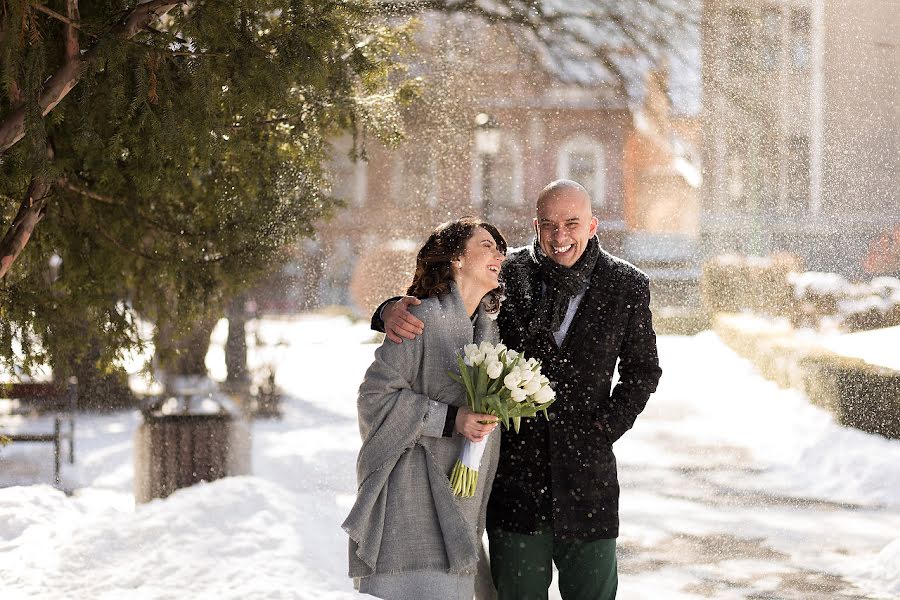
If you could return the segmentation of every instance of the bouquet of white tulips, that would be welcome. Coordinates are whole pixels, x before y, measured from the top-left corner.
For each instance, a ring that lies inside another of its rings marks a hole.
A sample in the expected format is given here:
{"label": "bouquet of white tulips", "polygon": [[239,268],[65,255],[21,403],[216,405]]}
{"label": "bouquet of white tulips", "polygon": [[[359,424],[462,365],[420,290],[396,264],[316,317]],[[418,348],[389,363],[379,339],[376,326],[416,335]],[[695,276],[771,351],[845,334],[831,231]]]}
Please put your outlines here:
{"label": "bouquet of white tulips", "polygon": [[[480,345],[469,344],[464,347],[462,355],[458,356],[459,373],[450,373],[451,377],[465,387],[469,409],[477,413],[496,415],[508,430],[511,424],[518,433],[522,417],[532,417],[541,411],[547,419],[546,409],[555,399],[555,392],[550,386],[549,380],[541,373],[539,360],[528,358],[502,344],[495,345],[483,341]],[[474,496],[477,484],[479,465],[487,442],[487,437],[476,443],[467,440],[450,476],[450,485],[456,495],[464,497]]]}

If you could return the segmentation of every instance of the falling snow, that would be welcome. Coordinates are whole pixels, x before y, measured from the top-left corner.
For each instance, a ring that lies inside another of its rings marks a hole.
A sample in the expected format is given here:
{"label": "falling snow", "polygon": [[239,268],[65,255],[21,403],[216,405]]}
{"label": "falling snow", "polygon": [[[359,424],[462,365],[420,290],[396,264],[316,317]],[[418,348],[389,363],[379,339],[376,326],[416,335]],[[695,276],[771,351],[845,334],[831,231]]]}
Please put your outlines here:
{"label": "falling snow", "polygon": [[[0,505],[0,580],[5,582],[4,599],[98,597],[162,598],[166,597],[335,599],[357,597],[346,574],[346,540],[340,526],[355,492],[354,463],[359,443],[355,412],[355,390],[375,348],[367,324],[341,318],[309,317],[251,323],[251,368],[274,364],[278,383],[287,395],[281,421],[257,420],[253,427],[253,474],[199,485],[136,508],[133,503],[131,440],[140,417],[133,412],[79,417],[77,465],[63,469],[65,494],[50,486],[52,455],[48,448],[13,445],[0,454]],[[734,355],[710,332],[691,337],[660,337],[660,357],[666,376],[633,430],[615,445],[621,479],[620,596],[629,600],[716,598],[892,598],[900,594],[900,442],[837,426],[829,414],[809,404],[799,392],[781,389],[757,375],[749,364]],[[223,377],[223,329],[218,329],[207,361],[214,376]]]}

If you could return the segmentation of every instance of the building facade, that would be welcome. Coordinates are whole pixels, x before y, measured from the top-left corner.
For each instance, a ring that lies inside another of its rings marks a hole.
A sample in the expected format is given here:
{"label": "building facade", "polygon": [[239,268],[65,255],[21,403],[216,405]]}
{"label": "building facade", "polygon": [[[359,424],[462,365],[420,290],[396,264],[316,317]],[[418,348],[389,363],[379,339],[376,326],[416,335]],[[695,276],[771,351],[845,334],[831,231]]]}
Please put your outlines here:
{"label": "building facade", "polygon": [[[298,260],[284,268],[298,289],[296,309],[332,304],[350,305],[363,315],[387,294],[401,293],[412,278],[415,252],[436,224],[469,213],[497,224],[512,246],[529,244],[533,236],[534,201],[539,191],[553,179],[570,178],[582,183],[591,194],[602,245],[613,253],[637,260],[645,257],[649,239],[697,239],[697,184],[686,172],[700,173],[697,165],[678,170],[694,158],[691,136],[696,134],[697,108],[670,107],[668,73],[643,73],[632,94],[601,78],[589,85],[573,82],[562,67],[549,68],[517,42],[513,33],[469,19],[424,18],[412,73],[426,81],[422,97],[405,113],[406,139],[398,148],[386,148],[376,143],[365,144],[366,160],[350,161],[351,139],[335,139],[331,168],[332,194],[346,200],[347,208],[317,227],[317,242],[298,249]],[[680,257],[692,243],[668,244]],[[688,94],[696,106],[699,89]]]}
{"label": "building facade", "polygon": [[756,255],[788,250],[803,258],[808,269],[838,272],[850,277],[862,276],[862,261],[871,242],[900,223],[900,114],[898,110],[898,30],[900,14],[891,0],[709,0],[704,3],[702,21],[702,69],[703,79],[702,146],[704,177],[700,226],[705,255],[732,250]]}

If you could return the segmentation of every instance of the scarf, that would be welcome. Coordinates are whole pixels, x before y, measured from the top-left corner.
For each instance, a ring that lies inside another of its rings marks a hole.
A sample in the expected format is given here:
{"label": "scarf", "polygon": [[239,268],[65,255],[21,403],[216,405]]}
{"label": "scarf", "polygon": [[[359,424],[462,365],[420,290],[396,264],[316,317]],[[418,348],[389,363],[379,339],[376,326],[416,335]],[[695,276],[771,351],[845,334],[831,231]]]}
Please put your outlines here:
{"label": "scarf", "polygon": [[536,325],[553,333],[559,331],[572,298],[585,290],[595,267],[600,253],[599,239],[595,235],[589,241],[584,253],[571,268],[560,265],[547,256],[535,238],[531,251],[532,258],[537,265],[546,289],[544,299],[536,315]]}

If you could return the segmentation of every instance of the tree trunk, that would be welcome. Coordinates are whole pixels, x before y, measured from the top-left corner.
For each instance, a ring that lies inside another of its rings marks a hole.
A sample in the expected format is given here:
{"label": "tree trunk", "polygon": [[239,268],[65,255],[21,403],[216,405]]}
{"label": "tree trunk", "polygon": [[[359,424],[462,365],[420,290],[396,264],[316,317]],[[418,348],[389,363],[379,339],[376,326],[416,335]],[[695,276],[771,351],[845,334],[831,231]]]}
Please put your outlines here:
{"label": "tree trunk", "polygon": [[174,347],[176,359],[173,365],[172,373],[178,375],[192,375],[205,376],[207,372],[205,358],[209,349],[211,333],[218,319],[217,317],[205,317],[198,321],[176,338]]}
{"label": "tree trunk", "polygon": [[96,361],[100,354],[100,347],[94,342],[89,349],[87,356],[77,361],[69,368],[78,380],[78,408],[106,411],[133,407],[136,403],[136,399],[128,384],[127,373],[119,367],[110,372],[100,371],[96,366]]}
{"label": "tree trunk", "polygon": [[245,307],[246,297],[242,295],[234,299],[225,314],[228,320],[228,334],[225,346],[225,360],[227,372],[226,383],[233,386],[239,386],[246,385],[249,381],[249,373],[247,361],[246,325],[247,319]]}
{"label": "tree trunk", "polygon": [[43,217],[46,211],[47,201],[53,186],[34,176],[17,213],[0,244],[0,279],[3,279],[28,242],[36,225]]}

